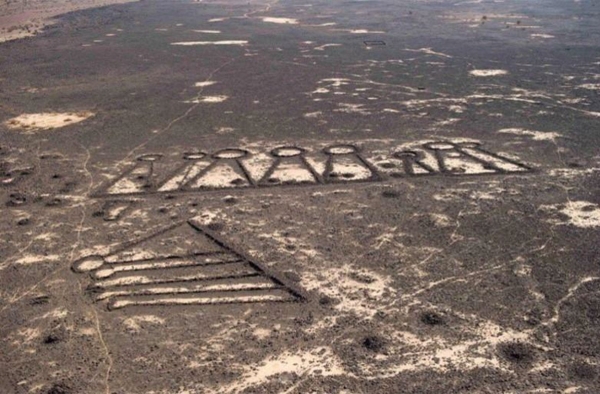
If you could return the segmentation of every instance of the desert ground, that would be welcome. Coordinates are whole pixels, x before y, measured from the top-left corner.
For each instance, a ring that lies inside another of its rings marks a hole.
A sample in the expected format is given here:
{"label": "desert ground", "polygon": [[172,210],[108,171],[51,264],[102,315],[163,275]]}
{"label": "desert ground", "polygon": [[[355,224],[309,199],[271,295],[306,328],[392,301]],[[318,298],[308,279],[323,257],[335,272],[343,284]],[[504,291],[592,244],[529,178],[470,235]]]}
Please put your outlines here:
{"label": "desert ground", "polygon": [[0,394],[202,394],[599,393],[600,382],[600,5],[590,0],[378,0],[236,1],[149,0],[116,4],[101,3],[17,2],[1,5],[5,33],[22,20],[41,17],[36,33],[5,36],[0,56]]}

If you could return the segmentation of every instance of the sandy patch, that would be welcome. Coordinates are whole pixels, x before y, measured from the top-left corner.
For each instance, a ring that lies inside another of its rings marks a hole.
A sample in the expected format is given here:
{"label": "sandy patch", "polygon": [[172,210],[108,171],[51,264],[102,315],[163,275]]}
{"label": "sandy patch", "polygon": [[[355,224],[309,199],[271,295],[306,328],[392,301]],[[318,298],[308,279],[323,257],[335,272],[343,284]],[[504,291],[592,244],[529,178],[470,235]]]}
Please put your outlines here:
{"label": "sandy patch", "polygon": [[305,118],[316,118],[322,115],[323,114],[322,111],[318,111],[314,112],[306,113],[303,115]]}
{"label": "sandy patch", "polygon": [[218,95],[214,96],[206,96],[195,99],[194,100],[186,101],[186,103],[192,103],[196,104],[201,103],[220,103],[226,101],[228,98],[228,96],[222,95]]}
{"label": "sandy patch", "polygon": [[219,34],[222,32],[218,30],[193,30],[194,32],[206,34]]}
{"label": "sandy patch", "polygon": [[4,122],[4,125],[10,129],[16,130],[23,129],[30,132],[42,130],[47,130],[59,128],[82,122],[95,115],[93,113],[85,111],[75,113],[45,113],[23,114]]}
{"label": "sandy patch", "polygon": [[298,24],[298,20],[290,18],[274,17],[265,17],[261,18],[263,22],[269,23],[284,24]]}
{"label": "sandy patch", "polygon": [[469,71],[469,74],[473,76],[480,77],[500,76],[508,74],[509,73],[505,70],[497,69],[489,69],[485,70],[473,70]]}
{"label": "sandy patch", "polygon": [[507,128],[498,130],[499,133],[519,135],[526,136],[530,136],[533,140],[540,141],[555,141],[556,137],[557,138],[562,136],[558,133],[554,132],[545,132],[539,131],[527,130],[520,128]]}
{"label": "sandy patch", "polygon": [[315,50],[323,51],[328,47],[335,47],[342,46],[342,44],[341,44],[329,43],[331,44],[326,44],[313,48]]}
{"label": "sandy patch", "polygon": [[41,255],[27,254],[13,262],[16,264],[22,265],[41,264],[45,264],[49,262],[53,262],[60,261],[62,258],[58,255]]}
{"label": "sandy patch", "polygon": [[369,33],[378,34],[382,34],[386,32],[382,31],[372,31],[365,29],[356,29],[348,31],[353,34],[362,34]]}
{"label": "sandy patch", "polygon": [[544,206],[539,207],[545,210],[562,214],[562,215],[566,216],[566,220],[554,220],[557,224],[570,225],[582,228],[591,228],[600,227],[600,206],[591,202],[583,201],[570,201],[565,204],[544,205]]}
{"label": "sandy patch", "polygon": [[346,31],[352,34],[368,34],[366,33],[375,34],[383,34],[386,32],[382,31],[373,31],[366,29],[351,29],[349,30],[341,29],[338,31]]}
{"label": "sandy patch", "polygon": [[437,56],[447,58],[452,58],[452,56],[444,53],[435,51],[431,48],[421,48],[417,49],[405,49],[405,51],[412,52],[418,52],[423,53],[429,55]]}
{"label": "sandy patch", "polygon": [[202,82],[196,82],[194,86],[197,87],[204,87],[211,86],[217,83],[216,81],[206,81]]}
{"label": "sandy patch", "polygon": [[135,316],[125,319],[123,323],[130,331],[139,332],[144,324],[157,325],[161,325],[165,323],[164,319],[157,316],[151,315],[138,315],[140,316]]}
{"label": "sandy patch", "polygon": [[268,338],[271,334],[271,330],[262,328],[256,328],[253,332],[252,334],[259,339],[263,340],[264,339]]}
{"label": "sandy patch", "polygon": [[363,108],[365,106],[362,104],[340,103],[338,105],[339,108],[333,110],[335,112],[352,113],[356,113],[364,115],[369,115],[370,113],[367,109]]}
{"label": "sandy patch", "polygon": [[369,319],[378,312],[390,297],[394,297],[395,290],[389,286],[391,279],[361,267],[353,267],[348,265],[340,268],[329,268],[323,269],[318,273],[307,272],[302,277],[302,284],[308,291],[317,290],[322,294],[340,301],[334,306],[338,311],[355,315],[360,318]]}
{"label": "sandy patch", "polygon": [[171,43],[171,45],[180,46],[199,46],[214,45],[218,46],[227,45],[231,45],[244,46],[248,44],[248,41],[244,40],[226,40],[222,41],[197,41],[183,42],[179,42]]}
{"label": "sandy patch", "polygon": [[300,376],[309,376],[319,370],[321,376],[333,376],[346,374],[339,360],[327,346],[306,351],[295,352],[295,353],[288,351],[264,360],[256,367],[247,367],[247,370],[241,378],[234,382],[228,385],[222,385],[214,391],[209,391],[209,393],[238,393],[252,387],[257,387],[262,384],[267,382],[276,376],[285,373]]}
{"label": "sandy patch", "polygon": [[543,34],[539,33],[540,34],[533,34],[529,35],[533,38],[537,38],[546,39],[554,38],[554,36],[552,35],[547,34]]}
{"label": "sandy patch", "polygon": [[583,84],[576,87],[579,88],[590,90],[600,90],[600,84]]}

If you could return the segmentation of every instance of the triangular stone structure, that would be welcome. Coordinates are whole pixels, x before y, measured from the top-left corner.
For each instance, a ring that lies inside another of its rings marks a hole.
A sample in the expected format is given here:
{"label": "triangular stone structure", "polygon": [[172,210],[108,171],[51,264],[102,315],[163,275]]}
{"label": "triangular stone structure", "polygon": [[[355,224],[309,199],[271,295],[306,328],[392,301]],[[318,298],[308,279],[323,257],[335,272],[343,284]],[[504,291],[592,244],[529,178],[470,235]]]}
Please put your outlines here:
{"label": "triangular stone structure", "polygon": [[108,309],[118,309],[130,306],[199,305],[231,303],[270,302],[285,302],[302,300],[303,296],[249,257],[231,247],[209,230],[191,221],[187,221],[164,229],[144,238],[129,243],[114,252],[104,256],[90,256],[73,263],[74,272],[89,272],[94,282],[89,289],[96,301],[108,300]]}

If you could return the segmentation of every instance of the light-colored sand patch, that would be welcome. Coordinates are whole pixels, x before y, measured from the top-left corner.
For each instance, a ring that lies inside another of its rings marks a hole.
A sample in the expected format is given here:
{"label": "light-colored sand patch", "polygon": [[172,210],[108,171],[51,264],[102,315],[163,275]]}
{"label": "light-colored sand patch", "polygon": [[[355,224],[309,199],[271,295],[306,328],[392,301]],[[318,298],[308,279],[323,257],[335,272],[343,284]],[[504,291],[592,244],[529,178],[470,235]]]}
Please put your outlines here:
{"label": "light-colored sand patch", "polygon": [[326,48],[331,47],[337,47],[342,46],[342,44],[332,43],[328,43],[330,44],[326,44],[313,48],[315,50],[324,51]]}
{"label": "light-colored sand patch", "polygon": [[564,204],[544,205],[540,207],[545,210],[559,213],[566,216],[568,220],[557,219],[553,220],[554,223],[564,225],[571,225],[582,228],[591,228],[600,227],[600,206],[591,202],[583,201],[569,201]]}
{"label": "light-colored sand patch", "polygon": [[[3,32],[0,36],[0,43],[16,40],[27,37],[34,37],[37,33],[42,31],[43,26],[42,26],[32,31],[21,30],[17,30],[10,32]],[[52,23],[48,23],[49,26]]]}
{"label": "light-colored sand patch", "polygon": [[43,113],[23,114],[4,122],[4,125],[10,129],[16,130],[21,129],[32,132],[34,131],[55,129],[60,128],[81,122],[93,116],[95,113],[84,111],[73,113]]}
{"label": "light-colored sand patch", "polygon": [[133,316],[122,321],[124,326],[128,329],[135,332],[140,332],[144,324],[155,325],[161,325],[165,323],[164,319],[157,316],[151,315],[139,315],[137,316]]}
{"label": "light-colored sand patch", "polygon": [[591,84],[586,84],[578,85],[577,88],[585,89],[590,90],[600,90],[600,84],[593,84],[589,83]]}
{"label": "light-colored sand patch", "polygon": [[330,91],[329,89],[323,88],[318,88],[311,92],[311,94],[322,94],[329,93]]}
{"label": "light-colored sand patch", "polygon": [[211,23],[224,21],[230,18],[214,18],[207,21]]}
{"label": "light-colored sand patch", "polygon": [[462,113],[465,111],[465,107],[458,105],[451,105],[447,108],[452,112],[457,113]]}
{"label": "light-colored sand patch", "polygon": [[297,19],[290,18],[274,17],[265,17],[261,18],[262,21],[267,23],[286,24],[298,24],[298,23]]}
{"label": "light-colored sand patch", "polygon": [[62,238],[59,234],[55,233],[47,232],[49,233],[45,233],[35,236],[34,238],[35,240],[52,241],[52,239],[58,239]]}
{"label": "light-colored sand patch", "polygon": [[200,102],[209,103],[218,103],[223,102],[228,99],[228,97],[223,95],[218,95],[220,96],[206,96],[200,99]]}
{"label": "light-colored sand patch", "polygon": [[347,84],[351,81],[349,79],[343,78],[327,78],[319,81],[318,83],[331,82],[329,85],[332,87],[340,87],[344,85],[349,85]]}
{"label": "light-colored sand patch", "polygon": [[469,71],[469,74],[473,76],[480,77],[484,77],[499,76],[508,74],[509,73],[505,70],[497,69],[488,69],[484,70],[483,69],[479,70],[473,70]]}
{"label": "light-colored sand patch", "polygon": [[214,133],[222,135],[225,134],[229,134],[235,131],[235,128],[231,127],[220,127],[214,131],[216,132]]}
{"label": "light-colored sand patch", "polygon": [[529,35],[533,38],[537,38],[546,39],[554,38],[555,36],[547,34],[537,33],[539,34],[531,34]]}
{"label": "light-colored sand patch", "polygon": [[592,174],[596,172],[600,172],[600,168],[560,168],[556,169],[552,169],[547,172],[550,176],[566,178],[570,179],[587,175]]}
{"label": "light-colored sand patch", "polygon": [[[291,236],[285,235],[278,231],[270,233],[265,233],[259,234],[259,238],[263,240],[267,240],[277,243],[276,247],[280,252],[285,253],[290,253],[295,254],[296,258],[303,258],[297,252],[301,253],[307,256],[312,257],[318,255],[318,252],[306,244],[302,244],[300,239]],[[294,245],[298,247],[292,251],[287,249],[288,245]]]}
{"label": "light-colored sand patch", "polygon": [[179,42],[171,43],[171,45],[178,46],[199,46],[214,45],[218,46],[231,45],[244,46],[248,44],[248,40],[225,40],[221,41],[197,41],[183,42]]}
{"label": "light-colored sand patch", "polygon": [[382,31],[372,31],[365,29],[352,29],[354,30],[349,30],[347,31],[353,34],[365,34],[369,33],[374,34],[383,34],[386,32]]}
{"label": "light-colored sand patch", "polygon": [[192,218],[191,220],[201,226],[206,226],[212,223],[217,219],[223,220],[227,215],[222,214],[221,210],[212,209],[203,212],[200,214]]}
{"label": "light-colored sand patch", "polygon": [[527,130],[520,128],[507,128],[498,130],[499,133],[519,135],[526,136],[530,136],[533,140],[540,141],[555,141],[557,137],[561,137],[561,134],[554,132],[545,132],[539,131]]}
{"label": "light-colored sand patch", "polygon": [[405,51],[412,52],[416,52],[423,53],[428,55],[432,55],[447,58],[452,58],[452,56],[444,53],[435,51],[430,48],[422,48],[418,49],[405,49]]}
{"label": "light-colored sand patch", "polygon": [[218,30],[193,30],[193,32],[201,33],[206,34],[219,34],[222,32]]}
{"label": "light-colored sand patch", "polygon": [[461,98],[438,98],[434,99],[415,99],[403,101],[400,103],[409,108],[420,109],[424,109],[433,106],[444,105],[444,106],[448,105],[447,109],[448,108],[453,105],[468,105],[468,100]]}
{"label": "light-colored sand patch", "polygon": [[316,118],[322,115],[323,114],[322,111],[315,111],[317,112],[312,112],[303,114],[304,117],[307,118]]}
{"label": "light-colored sand patch", "polygon": [[252,334],[259,339],[264,339],[268,338],[271,334],[272,331],[270,329],[260,328],[256,328],[253,332]]}
{"label": "light-colored sand patch", "polygon": [[438,127],[451,125],[460,121],[462,120],[459,118],[449,118],[447,119],[438,121],[433,124]]}
{"label": "light-colored sand patch", "polygon": [[445,227],[449,227],[453,225],[453,221],[447,216],[448,215],[431,213],[429,216],[434,223],[435,226],[438,227],[444,228]]}
{"label": "light-colored sand patch", "polygon": [[98,335],[97,331],[95,327],[83,327],[79,329],[78,332],[80,335],[85,336],[94,337]]}
{"label": "light-colored sand patch", "polygon": [[270,357],[264,360],[256,367],[246,367],[247,370],[242,377],[233,383],[226,387],[220,386],[218,390],[210,392],[213,393],[238,393],[243,391],[248,388],[259,386],[269,381],[271,378],[284,373],[295,374],[298,376],[311,376],[316,370],[320,370],[319,376],[335,376],[344,374],[344,370],[339,360],[328,347],[319,347],[307,351],[295,352],[287,351],[275,356]]}
{"label": "light-colored sand patch", "polygon": [[226,101],[228,98],[228,96],[222,95],[217,95],[215,96],[206,96],[187,101],[185,102],[187,103],[191,103],[195,104],[202,103],[220,103]]}
{"label": "light-colored sand patch", "polygon": [[574,98],[570,99],[564,99],[561,101],[570,104],[577,104],[585,101],[585,99],[581,98]]}
{"label": "light-colored sand patch", "polygon": [[363,104],[342,103],[338,103],[338,108],[334,110],[335,112],[350,113],[357,113],[363,115],[369,115],[370,111],[366,109],[365,109]]}
{"label": "light-colored sand patch", "polygon": [[67,309],[63,308],[57,308],[38,317],[38,319],[53,319],[53,320],[65,318],[69,313]]}
{"label": "light-colored sand patch", "polygon": [[414,351],[408,351],[408,356],[402,356],[398,363],[392,365],[386,370],[372,371],[382,377],[390,377],[406,371],[414,371],[431,370],[446,371],[457,368],[464,371],[480,368],[492,368],[500,370],[507,370],[496,354],[496,349],[499,344],[513,342],[530,342],[530,333],[516,331],[500,326],[488,321],[479,323],[476,328],[464,334],[471,339],[466,338],[458,344],[453,344],[440,337],[433,337],[423,338],[408,332],[398,332],[396,340],[409,346]]}
{"label": "light-colored sand patch", "polygon": [[211,86],[217,83],[216,81],[205,81],[201,82],[196,82],[194,86],[197,87],[204,87]]}
{"label": "light-colored sand patch", "polygon": [[385,305],[385,298],[390,297],[394,298],[395,290],[389,286],[391,279],[364,268],[347,265],[340,267],[322,269],[318,272],[305,272],[302,276],[301,285],[309,291],[315,290],[339,301],[334,307],[341,312],[353,314],[366,319],[370,318]]}
{"label": "light-colored sand patch", "polygon": [[[40,328],[21,328],[15,333],[9,337],[14,340],[10,342],[15,345],[28,344],[32,343],[40,338],[41,338],[42,332]],[[4,338],[5,341],[8,338]]]}
{"label": "light-colored sand patch", "polygon": [[13,263],[21,265],[42,264],[52,262],[60,261],[62,259],[60,255],[40,255],[26,254]]}

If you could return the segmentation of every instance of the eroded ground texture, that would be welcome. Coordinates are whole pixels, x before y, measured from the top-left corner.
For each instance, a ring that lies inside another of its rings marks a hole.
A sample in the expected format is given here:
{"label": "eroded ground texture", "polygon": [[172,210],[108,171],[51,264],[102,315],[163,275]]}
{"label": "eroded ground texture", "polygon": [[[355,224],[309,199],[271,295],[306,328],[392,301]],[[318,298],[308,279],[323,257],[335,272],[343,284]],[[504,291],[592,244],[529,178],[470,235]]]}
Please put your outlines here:
{"label": "eroded ground texture", "polygon": [[146,1],[70,13],[37,37],[0,44],[1,237],[0,254],[0,393],[232,394],[237,393],[598,393],[600,389],[600,149],[600,6],[592,0],[471,1],[395,0],[359,1]]}

